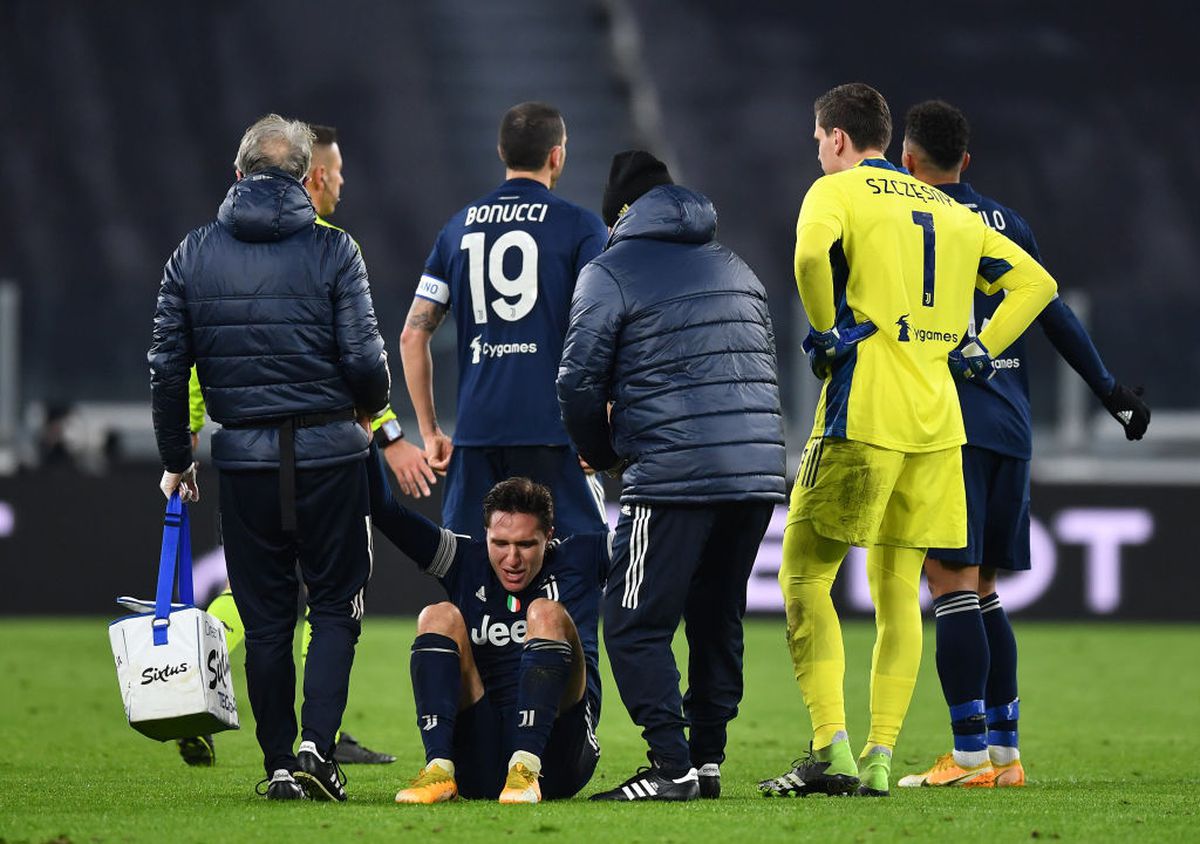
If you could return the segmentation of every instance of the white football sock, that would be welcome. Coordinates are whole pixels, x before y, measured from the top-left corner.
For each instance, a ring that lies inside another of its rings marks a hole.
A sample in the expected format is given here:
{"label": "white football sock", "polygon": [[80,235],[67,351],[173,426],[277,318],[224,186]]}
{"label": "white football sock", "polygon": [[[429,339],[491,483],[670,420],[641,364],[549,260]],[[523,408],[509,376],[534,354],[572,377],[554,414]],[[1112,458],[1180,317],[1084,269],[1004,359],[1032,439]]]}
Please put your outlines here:
{"label": "white football sock", "polygon": [[1007,765],[1017,761],[1021,758],[1018,748],[1014,747],[999,745],[989,745],[988,749],[988,753],[993,765]]}

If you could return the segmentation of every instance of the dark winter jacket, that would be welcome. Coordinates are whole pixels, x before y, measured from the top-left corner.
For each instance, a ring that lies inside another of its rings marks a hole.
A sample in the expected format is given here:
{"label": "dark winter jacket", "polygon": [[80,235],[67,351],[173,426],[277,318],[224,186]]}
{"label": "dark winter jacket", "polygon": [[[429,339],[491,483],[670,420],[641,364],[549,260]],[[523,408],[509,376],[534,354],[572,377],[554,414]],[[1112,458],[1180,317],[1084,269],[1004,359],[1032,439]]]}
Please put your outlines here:
{"label": "dark winter jacket", "polygon": [[[251,426],[288,417],[345,411],[378,412],[389,400],[389,378],[386,355],[373,310],[365,265],[351,237],[337,228],[315,225],[316,213],[301,182],[277,170],[268,170],[243,178],[232,186],[219,210],[217,220],[188,234],[167,263],[160,289],[149,358],[155,431],[163,464],[172,472],[185,469],[192,459],[188,423],[188,377],[194,361],[210,417],[225,427],[213,436],[213,461],[221,469],[269,469],[278,466],[278,429]],[[351,418],[295,431],[296,464],[301,469],[334,465],[366,455],[369,437]]]}
{"label": "dark winter jacket", "polygon": [[[764,288],[749,267],[730,250],[714,241],[717,213],[707,197],[673,184],[654,188],[633,203],[614,228],[606,251],[586,266],[577,280],[557,383],[560,406],[567,430],[581,455],[594,467],[604,470],[624,462],[622,501],[689,503],[742,500],[785,501],[785,453],[773,334]],[[610,422],[607,405],[613,403]]]}

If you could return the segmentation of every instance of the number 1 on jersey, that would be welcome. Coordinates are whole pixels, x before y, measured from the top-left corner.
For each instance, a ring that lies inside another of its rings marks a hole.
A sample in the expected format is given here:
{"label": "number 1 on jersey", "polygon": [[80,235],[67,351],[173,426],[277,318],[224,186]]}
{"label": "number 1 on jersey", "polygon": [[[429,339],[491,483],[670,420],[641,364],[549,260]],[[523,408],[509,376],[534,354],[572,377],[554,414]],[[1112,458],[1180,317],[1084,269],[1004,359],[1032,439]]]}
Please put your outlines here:
{"label": "number 1 on jersey", "polygon": [[[487,280],[503,298],[493,301],[492,308],[498,317],[507,321],[518,321],[533,309],[538,296],[537,281],[538,250],[536,241],[529,233],[521,230],[513,230],[501,235],[492,246],[490,253],[486,251],[485,232],[464,234],[459,248],[468,252],[469,281],[473,314],[476,325],[488,322],[487,296],[485,286],[485,251],[487,267]],[[521,251],[521,264],[516,276],[510,279],[504,272],[504,257],[511,247]],[[516,303],[509,303],[508,298],[516,298]]]}
{"label": "number 1 on jersey", "polygon": [[934,217],[930,212],[912,211],[912,217],[914,224],[921,226],[923,230],[923,246],[924,250],[923,267],[923,288],[922,305],[926,307],[934,307],[935,257],[935,238]]}

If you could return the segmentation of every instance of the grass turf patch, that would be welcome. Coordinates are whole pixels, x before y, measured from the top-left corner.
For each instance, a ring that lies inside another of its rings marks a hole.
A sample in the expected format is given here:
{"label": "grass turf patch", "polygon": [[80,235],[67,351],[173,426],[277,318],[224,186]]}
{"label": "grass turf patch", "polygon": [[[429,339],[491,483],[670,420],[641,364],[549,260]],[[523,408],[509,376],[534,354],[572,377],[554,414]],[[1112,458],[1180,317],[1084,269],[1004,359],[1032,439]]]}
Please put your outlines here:
{"label": "grass turf patch", "polygon": [[[430,807],[394,805],[393,795],[423,764],[408,675],[408,649],[415,629],[412,620],[367,618],[359,648],[344,727],[367,746],[397,754],[399,762],[386,766],[348,766],[348,804],[269,804],[252,790],[263,775],[238,651],[232,659],[244,728],[216,736],[218,766],[208,769],[185,768],[172,743],[158,744],[135,733],[124,721],[103,619],[0,619],[0,671],[7,682],[0,703],[0,842],[206,841],[395,840],[415,834],[444,836],[453,841],[502,841],[531,834],[570,841],[677,842],[819,838],[838,841],[1051,839],[1080,841],[1191,839],[1200,823],[1197,775],[1189,763],[1200,753],[1200,668],[1200,626],[1020,624],[1023,759],[1031,784],[1023,790],[893,790],[890,800],[835,798],[765,799],[756,795],[755,781],[781,773],[808,747],[810,725],[792,676],[780,619],[755,620],[746,626],[746,697],[731,730],[721,800],[685,804],[589,805],[585,795],[617,784],[645,763],[644,745],[621,705],[603,656],[605,699],[598,734],[604,750],[596,776],[578,799],[529,807],[463,802]],[[948,721],[932,661],[932,630],[928,630],[924,664],[893,767],[893,778],[924,768],[950,746]],[[868,670],[873,631],[869,624],[846,624],[848,725],[856,753],[866,736]]]}

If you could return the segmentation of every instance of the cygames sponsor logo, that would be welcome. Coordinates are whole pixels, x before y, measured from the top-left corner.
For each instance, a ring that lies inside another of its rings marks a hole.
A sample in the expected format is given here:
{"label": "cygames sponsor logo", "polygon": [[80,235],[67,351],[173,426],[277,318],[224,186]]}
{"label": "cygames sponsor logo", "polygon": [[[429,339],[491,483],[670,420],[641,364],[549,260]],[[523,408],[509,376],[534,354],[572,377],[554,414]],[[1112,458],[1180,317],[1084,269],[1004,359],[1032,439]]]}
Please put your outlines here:
{"label": "cygames sponsor logo", "polygon": [[895,323],[898,327],[898,342],[909,342],[913,340],[920,342],[930,341],[957,344],[960,338],[958,333],[929,330],[912,326],[908,321],[910,315],[906,313],[900,316]]}
{"label": "cygames sponsor logo", "polygon": [[472,352],[472,364],[479,364],[483,358],[498,359],[507,355],[520,354],[536,354],[539,350],[536,342],[493,344],[482,341],[481,335],[476,335],[470,342],[469,347]]}

